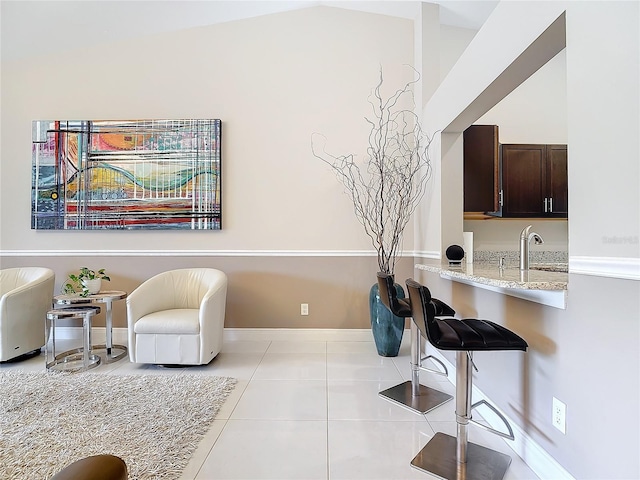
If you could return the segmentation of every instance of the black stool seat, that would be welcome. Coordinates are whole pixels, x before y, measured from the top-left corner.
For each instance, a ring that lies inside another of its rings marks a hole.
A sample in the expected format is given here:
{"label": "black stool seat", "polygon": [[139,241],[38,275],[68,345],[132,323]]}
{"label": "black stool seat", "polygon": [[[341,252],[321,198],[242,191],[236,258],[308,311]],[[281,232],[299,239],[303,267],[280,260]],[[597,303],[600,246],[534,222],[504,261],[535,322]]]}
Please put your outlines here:
{"label": "black stool seat", "polygon": [[507,350],[519,350],[526,351],[528,344],[521,337],[509,330],[491,321],[476,319],[462,319],[445,318],[436,320],[429,327],[430,332],[429,339],[436,348],[443,350],[486,351]]}
{"label": "black stool seat", "polygon": [[527,342],[509,329],[488,320],[474,319],[436,318],[449,315],[441,312],[451,307],[436,299],[432,298],[429,289],[409,278],[406,282],[409,293],[409,303],[414,313],[414,320],[418,323],[423,333],[434,347],[442,350],[473,351],[526,350],[528,346]]}

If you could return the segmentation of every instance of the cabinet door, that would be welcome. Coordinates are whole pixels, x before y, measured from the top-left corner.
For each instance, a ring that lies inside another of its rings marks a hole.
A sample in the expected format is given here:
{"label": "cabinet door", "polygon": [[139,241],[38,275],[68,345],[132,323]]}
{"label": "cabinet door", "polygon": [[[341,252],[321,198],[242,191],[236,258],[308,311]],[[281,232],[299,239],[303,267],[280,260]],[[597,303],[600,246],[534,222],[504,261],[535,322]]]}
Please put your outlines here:
{"label": "cabinet door", "polygon": [[545,145],[511,144],[502,145],[503,184],[504,196],[503,215],[510,217],[525,217],[544,216],[544,202],[547,185],[545,180],[546,176]]}
{"label": "cabinet door", "polygon": [[551,216],[567,217],[568,213],[568,183],[567,160],[567,145],[547,145],[547,183],[548,211]]}
{"label": "cabinet door", "polygon": [[464,175],[464,212],[495,212],[499,210],[500,171],[499,164],[498,125],[472,125],[464,131],[463,140]]}

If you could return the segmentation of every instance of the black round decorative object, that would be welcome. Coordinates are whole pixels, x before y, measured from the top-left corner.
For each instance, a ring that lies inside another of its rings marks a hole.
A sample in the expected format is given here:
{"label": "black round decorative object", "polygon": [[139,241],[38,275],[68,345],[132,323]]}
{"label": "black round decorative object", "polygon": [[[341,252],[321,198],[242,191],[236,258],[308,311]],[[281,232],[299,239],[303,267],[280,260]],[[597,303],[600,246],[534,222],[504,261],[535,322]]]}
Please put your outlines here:
{"label": "black round decorative object", "polygon": [[450,264],[460,264],[464,256],[464,252],[463,248],[458,245],[450,245],[446,250],[445,254]]}

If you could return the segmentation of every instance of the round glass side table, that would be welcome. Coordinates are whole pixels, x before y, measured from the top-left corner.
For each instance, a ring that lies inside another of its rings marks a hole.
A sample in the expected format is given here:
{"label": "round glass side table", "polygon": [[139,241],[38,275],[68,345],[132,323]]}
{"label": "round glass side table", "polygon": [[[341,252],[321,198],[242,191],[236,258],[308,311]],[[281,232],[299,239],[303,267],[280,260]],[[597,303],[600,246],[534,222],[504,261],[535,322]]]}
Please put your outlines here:
{"label": "round glass side table", "polygon": [[[92,318],[101,311],[100,307],[89,305],[84,306],[59,308],[48,311],[46,317],[45,332],[51,331],[51,353],[49,350],[49,340],[45,344],[45,365],[47,370],[53,370],[69,372],[78,372],[87,370],[97,367],[101,362],[101,357],[95,354],[91,350],[91,336]],[[61,319],[82,319],[83,323],[83,343],[82,347],[75,349],[69,350],[56,354],[55,322]]]}
{"label": "round glass side table", "polygon": [[125,299],[127,295],[125,291],[111,290],[103,291],[83,297],[69,294],[58,295],[54,297],[54,302],[59,305],[82,305],[96,303],[102,303],[106,305],[105,314],[105,319],[106,339],[105,344],[97,345],[92,345],[92,352],[98,354],[102,359],[103,363],[111,363],[119,360],[127,354],[127,347],[122,345],[113,344],[112,333],[113,328],[112,307],[114,301]]}

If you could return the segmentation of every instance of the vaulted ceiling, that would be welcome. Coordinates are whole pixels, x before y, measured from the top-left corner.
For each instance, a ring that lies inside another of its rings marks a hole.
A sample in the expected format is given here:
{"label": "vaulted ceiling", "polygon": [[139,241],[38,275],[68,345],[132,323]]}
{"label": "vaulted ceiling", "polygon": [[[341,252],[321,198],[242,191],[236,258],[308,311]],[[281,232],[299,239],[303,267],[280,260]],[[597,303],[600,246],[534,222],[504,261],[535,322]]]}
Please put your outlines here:
{"label": "vaulted ceiling", "polygon": [[[279,12],[322,5],[389,15],[410,19],[417,18],[421,2],[411,1],[264,1],[213,0],[201,1],[37,1],[1,0],[1,52],[3,62],[50,53],[57,50],[73,48],[80,45],[87,46],[129,38],[225,22]],[[440,5],[440,19],[442,24],[478,30],[499,1],[431,0]]]}

